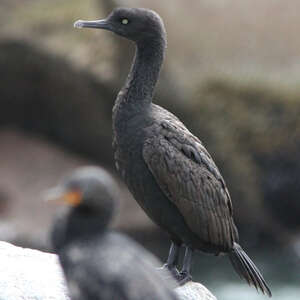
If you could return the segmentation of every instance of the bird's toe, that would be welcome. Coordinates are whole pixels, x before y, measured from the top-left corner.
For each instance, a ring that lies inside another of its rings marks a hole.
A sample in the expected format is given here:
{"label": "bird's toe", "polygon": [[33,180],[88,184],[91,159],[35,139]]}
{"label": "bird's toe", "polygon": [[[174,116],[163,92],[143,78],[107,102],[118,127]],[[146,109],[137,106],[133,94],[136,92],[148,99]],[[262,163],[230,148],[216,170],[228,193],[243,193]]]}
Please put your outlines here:
{"label": "bird's toe", "polygon": [[178,282],[180,286],[184,285],[187,282],[192,281],[192,277],[190,273],[183,271],[179,273],[176,279],[177,279]]}

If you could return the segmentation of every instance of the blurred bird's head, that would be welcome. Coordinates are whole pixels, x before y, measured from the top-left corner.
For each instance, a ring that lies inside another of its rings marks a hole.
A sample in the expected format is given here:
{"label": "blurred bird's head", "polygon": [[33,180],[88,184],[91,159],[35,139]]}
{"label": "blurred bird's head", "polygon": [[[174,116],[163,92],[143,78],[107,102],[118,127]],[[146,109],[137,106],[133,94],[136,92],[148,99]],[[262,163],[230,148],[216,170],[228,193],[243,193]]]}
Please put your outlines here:
{"label": "blurred bird's head", "polygon": [[76,212],[77,215],[84,217],[99,217],[99,222],[108,223],[114,212],[115,205],[118,194],[118,188],[114,180],[107,172],[100,168],[96,167],[84,167],[78,169],[68,176],[57,186],[47,192],[45,196],[47,200],[53,201],[59,203],[64,204],[69,207],[71,211]]}
{"label": "blurred bird's head", "polygon": [[153,11],[148,9],[138,8],[115,8],[112,12],[106,19],[101,20],[89,21],[79,20],[74,23],[74,27],[79,28],[95,28],[108,30],[133,41],[137,43],[141,42],[150,41],[156,41],[165,40],[165,30],[163,22],[159,15]]}

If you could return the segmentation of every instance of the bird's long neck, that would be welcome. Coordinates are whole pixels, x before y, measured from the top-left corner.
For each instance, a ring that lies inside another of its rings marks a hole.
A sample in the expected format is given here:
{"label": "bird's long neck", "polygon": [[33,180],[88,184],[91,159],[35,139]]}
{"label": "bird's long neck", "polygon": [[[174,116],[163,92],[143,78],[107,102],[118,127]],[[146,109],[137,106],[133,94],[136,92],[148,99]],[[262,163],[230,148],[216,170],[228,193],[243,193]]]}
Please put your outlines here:
{"label": "bird's long neck", "polygon": [[151,103],[154,91],[159,75],[164,56],[165,48],[165,38],[159,38],[147,43],[137,43],[135,57],[129,74],[126,82],[120,93],[120,102],[128,104],[133,104],[137,107],[146,105]]}

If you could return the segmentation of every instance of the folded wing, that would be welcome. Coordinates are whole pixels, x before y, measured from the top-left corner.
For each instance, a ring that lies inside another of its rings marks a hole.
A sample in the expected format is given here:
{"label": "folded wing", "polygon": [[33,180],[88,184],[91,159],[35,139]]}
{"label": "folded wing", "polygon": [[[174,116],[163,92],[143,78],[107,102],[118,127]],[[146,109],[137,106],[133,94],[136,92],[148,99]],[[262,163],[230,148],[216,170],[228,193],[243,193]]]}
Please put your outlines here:
{"label": "folded wing", "polygon": [[166,121],[158,125],[156,123],[155,133],[145,141],[143,148],[143,157],[158,184],[168,199],[174,203],[184,218],[191,231],[193,231],[201,240],[216,246],[225,251],[232,248],[233,244],[238,238],[234,223],[232,217],[232,207],[231,200],[224,181],[211,157],[200,141],[187,130],[181,122],[172,122]]}

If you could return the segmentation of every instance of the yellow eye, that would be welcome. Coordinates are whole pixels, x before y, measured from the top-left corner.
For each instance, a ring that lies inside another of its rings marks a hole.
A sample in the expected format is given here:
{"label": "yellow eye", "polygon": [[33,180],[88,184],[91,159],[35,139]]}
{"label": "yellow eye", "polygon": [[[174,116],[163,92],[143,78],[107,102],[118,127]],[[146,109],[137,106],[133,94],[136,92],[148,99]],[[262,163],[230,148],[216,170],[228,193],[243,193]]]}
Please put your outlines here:
{"label": "yellow eye", "polygon": [[121,22],[123,25],[127,25],[129,23],[128,19],[124,18],[124,20],[123,18]]}

